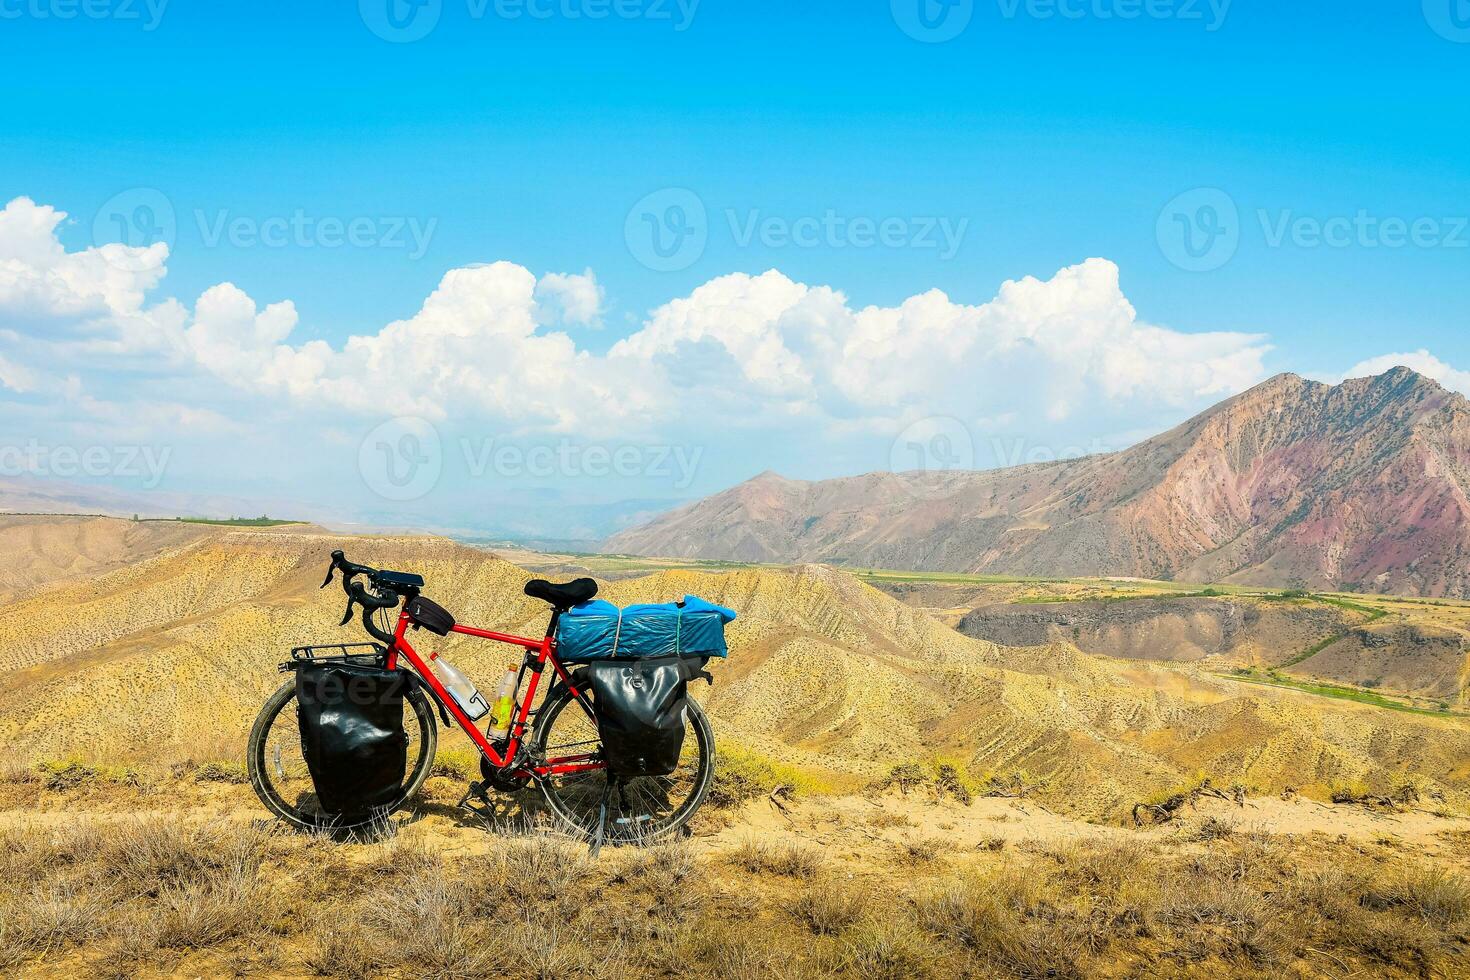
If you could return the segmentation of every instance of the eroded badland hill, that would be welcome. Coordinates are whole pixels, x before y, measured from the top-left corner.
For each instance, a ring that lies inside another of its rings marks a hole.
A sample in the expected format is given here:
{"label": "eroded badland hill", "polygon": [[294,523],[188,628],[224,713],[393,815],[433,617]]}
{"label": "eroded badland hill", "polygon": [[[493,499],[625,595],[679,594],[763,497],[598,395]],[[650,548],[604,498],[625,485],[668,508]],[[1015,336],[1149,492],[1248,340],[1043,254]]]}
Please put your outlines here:
{"label": "eroded badland hill", "polygon": [[[468,623],[537,635],[547,610],[520,592],[531,573],[484,551],[428,537],[352,538],[308,528],[250,529],[96,526],[80,534],[70,519],[14,518],[25,592],[0,604],[0,729],[14,763],[0,790],[0,970],[21,975],[556,976],[945,976],[1464,975],[1470,914],[1465,843],[1470,837],[1470,727],[1464,718],[1400,712],[1222,677],[1199,662],[1085,654],[1067,634],[1020,624],[1004,644],[965,635],[933,615],[828,566],[665,571],[603,583],[603,595],[620,604],[698,594],[738,610],[729,661],[713,665],[714,687],[696,686],[715,726],[721,757],[717,791],[686,842],[649,851],[616,851],[593,863],[577,844],[523,831],[514,798],[491,828],[452,806],[475,770],[462,741],[447,737],[423,797],[374,844],[295,834],[268,821],[239,773],[244,735],[291,645],[357,639],[340,619],[341,591],[316,588],[334,547],[362,562],[424,574],[430,595]],[[498,672],[505,650],[415,633],[483,682]],[[85,561],[64,557],[69,534]]]}

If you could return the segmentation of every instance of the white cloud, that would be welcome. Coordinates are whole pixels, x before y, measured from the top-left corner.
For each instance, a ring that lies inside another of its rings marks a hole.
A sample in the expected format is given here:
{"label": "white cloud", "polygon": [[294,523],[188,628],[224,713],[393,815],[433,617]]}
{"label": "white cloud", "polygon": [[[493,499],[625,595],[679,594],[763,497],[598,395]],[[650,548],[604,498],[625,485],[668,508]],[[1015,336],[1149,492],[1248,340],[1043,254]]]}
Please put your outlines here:
{"label": "white cloud", "polygon": [[1367,377],[1380,374],[1396,366],[1407,367],[1461,394],[1470,395],[1470,372],[1459,370],[1441,360],[1423,348],[1413,352],[1386,354],[1360,362],[1343,374],[1343,379]]}
{"label": "white cloud", "polygon": [[[795,282],[778,271],[720,276],[665,304],[605,354],[594,354],[557,327],[598,324],[604,295],[593,273],[536,275],[507,261],[450,270],[415,315],[333,345],[321,340],[292,344],[299,315],[290,300],[262,304],[229,282],[209,288],[190,307],[170,298],[146,305],[165,272],[166,246],[134,250],[118,244],[66,253],[55,233],[65,214],[21,198],[0,214],[0,383],[12,391],[35,391],[43,372],[77,372],[83,391],[101,383],[111,393],[88,401],[72,389],[67,404],[116,413],[120,389],[136,391],[121,378],[139,360],[173,378],[170,407],[138,415],[166,424],[192,424],[175,402],[189,401],[194,423],[216,426],[254,402],[262,408],[251,424],[279,427],[278,439],[300,439],[299,420],[328,417],[340,424],[406,414],[500,435],[573,432],[586,439],[666,439],[669,432],[759,430],[817,451],[838,440],[889,439],[910,421],[928,416],[958,417],[978,431],[1072,426],[1076,436],[1164,422],[1262,379],[1267,345],[1260,335],[1228,332],[1189,334],[1140,321],[1121,289],[1115,264],[1092,258],[1044,280],[1029,277],[1004,284],[990,302],[967,306],[934,289],[889,306],[854,308],[836,288]],[[759,443],[733,450],[759,456]]]}
{"label": "white cloud", "polygon": [[24,394],[35,390],[37,386],[36,376],[31,370],[10,360],[4,356],[0,356],[0,384],[12,391]]}
{"label": "white cloud", "polygon": [[1265,376],[1262,358],[1269,349],[1262,336],[1238,333],[1187,334],[1141,322],[1119,287],[1117,266],[1093,258],[1043,281],[1031,277],[1003,284],[995,300],[979,306],[956,304],[938,289],[908,298],[897,306],[853,309],[840,291],[795,283],[774,270],[755,277],[739,274],[722,277],[659,309],[643,329],[613,348],[613,353],[650,361],[674,375],[689,370],[734,378],[745,388],[793,409],[817,409],[832,417],[868,416],[896,421],[929,414],[947,414],[976,420],[1015,413],[1013,405],[1030,403],[1055,423],[1094,407],[1137,405],[1185,407],[1242,389]]}
{"label": "white cloud", "polygon": [[590,268],[583,274],[548,273],[537,282],[534,295],[538,308],[538,319],[544,323],[560,323],[570,326],[599,327],[605,293]]}
{"label": "white cloud", "polygon": [[141,308],[145,294],[162,280],[169,247],[161,243],[143,249],[113,243],[68,254],[54,233],[67,214],[21,196],[11,201],[0,213],[0,310],[58,316],[130,315]]}

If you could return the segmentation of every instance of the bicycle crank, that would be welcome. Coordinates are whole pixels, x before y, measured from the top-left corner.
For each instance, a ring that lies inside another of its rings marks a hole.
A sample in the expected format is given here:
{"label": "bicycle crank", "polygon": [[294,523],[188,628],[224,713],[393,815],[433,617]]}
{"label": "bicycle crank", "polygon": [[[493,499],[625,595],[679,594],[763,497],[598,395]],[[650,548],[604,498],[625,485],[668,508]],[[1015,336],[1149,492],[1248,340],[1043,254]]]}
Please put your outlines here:
{"label": "bicycle crank", "polygon": [[529,775],[511,776],[511,769],[521,766],[527,755],[523,750],[517,757],[513,765],[505,768],[499,768],[492,766],[486,758],[481,758],[480,768],[486,785],[502,793],[517,793],[526,788],[530,781]]}

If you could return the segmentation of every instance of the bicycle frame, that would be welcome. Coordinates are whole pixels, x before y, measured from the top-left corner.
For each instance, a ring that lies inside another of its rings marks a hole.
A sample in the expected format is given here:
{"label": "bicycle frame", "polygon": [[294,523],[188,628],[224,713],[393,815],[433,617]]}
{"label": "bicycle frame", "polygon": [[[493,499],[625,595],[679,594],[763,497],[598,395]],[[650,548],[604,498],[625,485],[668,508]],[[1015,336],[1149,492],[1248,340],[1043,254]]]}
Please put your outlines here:
{"label": "bicycle frame", "polygon": [[521,647],[526,651],[526,658],[517,677],[516,696],[519,700],[521,683],[527,670],[531,672],[529,687],[512,722],[503,752],[499,751],[461,708],[423,659],[406,639],[406,633],[412,622],[405,609],[400,611],[386,663],[388,670],[399,669],[398,656],[406,658],[431,691],[436,701],[457,723],[493,767],[508,770],[510,776],[540,779],[550,775],[570,774],[605,769],[605,764],[592,753],[547,759],[533,766],[511,768],[526,734],[528,717],[544,670],[548,663],[588,716],[593,718],[590,705],[573,684],[570,674],[555,655],[555,612],[545,638],[534,639],[456,624],[451,628],[452,632]]}

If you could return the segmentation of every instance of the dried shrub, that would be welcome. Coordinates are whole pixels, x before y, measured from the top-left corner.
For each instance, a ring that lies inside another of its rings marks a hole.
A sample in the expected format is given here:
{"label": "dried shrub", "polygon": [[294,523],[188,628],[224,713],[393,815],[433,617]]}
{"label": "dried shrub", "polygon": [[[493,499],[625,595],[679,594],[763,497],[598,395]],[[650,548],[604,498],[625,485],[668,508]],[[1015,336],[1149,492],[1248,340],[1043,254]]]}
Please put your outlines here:
{"label": "dried shrub", "polygon": [[866,905],[866,892],[852,883],[828,879],[817,882],[797,895],[790,905],[791,914],[812,932],[821,935],[834,935],[844,931],[856,923],[863,915]]}
{"label": "dried shrub", "polygon": [[744,870],[758,874],[770,874],[798,878],[810,878],[819,872],[824,864],[821,854],[810,846],[794,840],[773,840],[748,838],[738,844],[729,854],[730,861]]}

